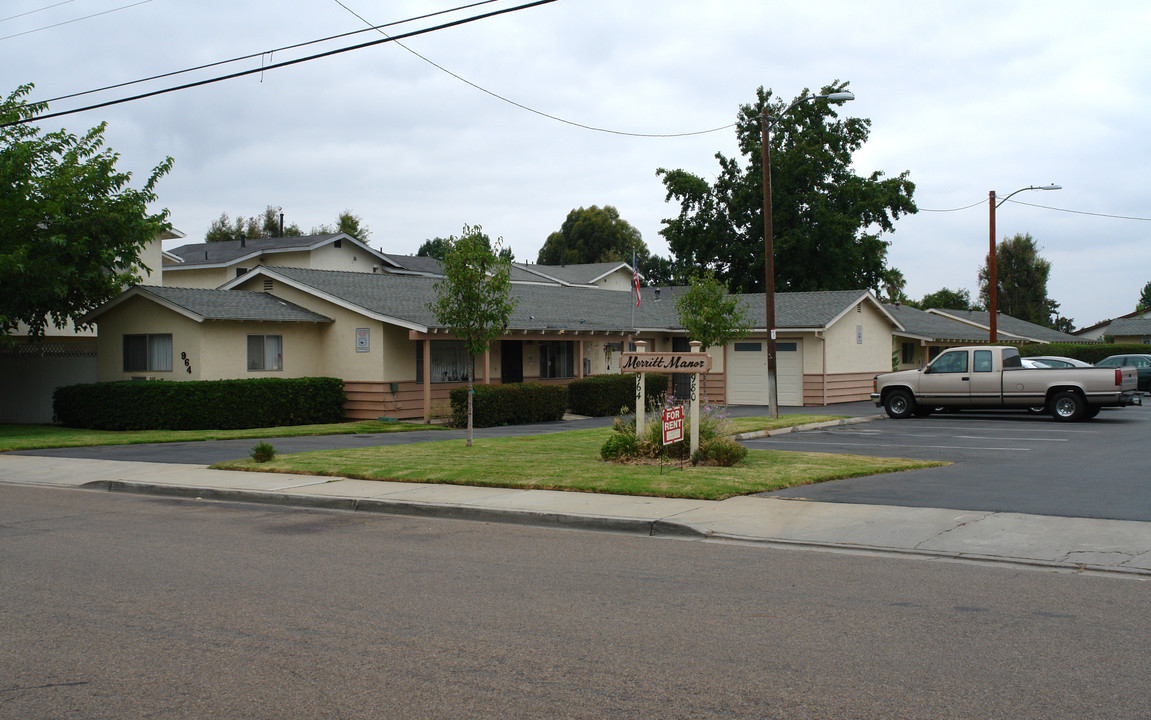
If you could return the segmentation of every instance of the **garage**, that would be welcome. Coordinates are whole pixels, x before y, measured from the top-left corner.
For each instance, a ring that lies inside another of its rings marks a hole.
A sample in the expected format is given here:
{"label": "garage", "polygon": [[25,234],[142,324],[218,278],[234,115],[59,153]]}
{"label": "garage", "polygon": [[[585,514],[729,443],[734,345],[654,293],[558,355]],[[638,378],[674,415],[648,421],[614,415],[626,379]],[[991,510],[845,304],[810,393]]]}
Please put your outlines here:
{"label": "garage", "polygon": [[[768,405],[766,340],[745,340],[732,343],[726,356],[727,360],[728,403],[732,405]],[[778,404],[782,406],[801,406],[803,381],[802,343],[797,339],[776,341]]]}

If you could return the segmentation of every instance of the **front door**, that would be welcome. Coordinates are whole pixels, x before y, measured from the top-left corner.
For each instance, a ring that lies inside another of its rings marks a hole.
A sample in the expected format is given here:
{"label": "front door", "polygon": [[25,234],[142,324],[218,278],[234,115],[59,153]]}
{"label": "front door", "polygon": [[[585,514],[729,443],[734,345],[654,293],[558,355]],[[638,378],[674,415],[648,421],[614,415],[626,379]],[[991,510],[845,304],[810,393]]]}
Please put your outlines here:
{"label": "front door", "polygon": [[523,381],[523,341],[515,340],[503,340],[501,344],[501,383],[518,383]]}

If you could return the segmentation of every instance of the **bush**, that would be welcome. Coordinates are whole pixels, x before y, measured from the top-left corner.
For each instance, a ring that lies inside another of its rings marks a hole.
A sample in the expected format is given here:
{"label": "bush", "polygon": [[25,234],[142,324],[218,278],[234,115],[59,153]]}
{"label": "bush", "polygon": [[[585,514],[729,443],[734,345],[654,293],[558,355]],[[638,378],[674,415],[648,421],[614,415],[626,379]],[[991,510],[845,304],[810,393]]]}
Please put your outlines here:
{"label": "bush", "polygon": [[706,442],[701,442],[699,448],[691,460],[694,465],[711,463],[723,467],[729,467],[737,464],[745,458],[748,451],[746,447],[734,440],[726,437],[722,438],[714,438]]}
{"label": "bush", "polygon": [[[637,431],[634,418],[617,417],[613,423],[613,433],[600,449],[602,459],[616,461],[639,458],[688,460],[690,453],[690,417],[685,423],[683,440],[665,445],[662,441],[662,418],[659,412],[662,408],[656,408],[648,417],[642,430]],[[718,465],[733,465],[743,460],[747,451],[743,446],[727,437],[730,433],[727,418],[711,406],[700,407],[699,434],[700,447],[695,456],[690,458],[693,463],[709,461]]]}
{"label": "bush", "polygon": [[1149,346],[1138,344],[1091,343],[1054,343],[1046,344],[1036,343],[1020,346],[1020,353],[1022,357],[1041,356],[1061,356],[1080,360],[1093,364],[1111,355],[1130,354],[1146,354]]}
{"label": "bush", "polygon": [[[562,419],[567,407],[567,390],[565,386],[539,383],[513,383],[500,385],[475,385],[473,403],[473,427],[487,427],[557,421]],[[453,425],[458,427],[467,426],[467,387],[453,389],[450,393]]]}
{"label": "bush", "polygon": [[56,388],[53,399],[55,421],[65,426],[105,430],[137,430],[234,429],[343,422],[346,397],[341,380],[334,378],[259,379],[175,382],[163,381],[122,381],[75,385]]}
{"label": "bush", "polygon": [[[593,417],[605,417],[618,413],[621,408],[635,409],[635,373],[621,373],[620,374],[598,375],[577,380],[568,385],[568,405],[573,413]],[[652,373],[645,373],[645,407],[652,407],[661,403],[668,389],[669,379],[667,375]]]}
{"label": "bush", "polygon": [[268,462],[274,459],[276,453],[274,447],[269,443],[262,441],[253,447],[251,453],[251,457],[258,463]]}

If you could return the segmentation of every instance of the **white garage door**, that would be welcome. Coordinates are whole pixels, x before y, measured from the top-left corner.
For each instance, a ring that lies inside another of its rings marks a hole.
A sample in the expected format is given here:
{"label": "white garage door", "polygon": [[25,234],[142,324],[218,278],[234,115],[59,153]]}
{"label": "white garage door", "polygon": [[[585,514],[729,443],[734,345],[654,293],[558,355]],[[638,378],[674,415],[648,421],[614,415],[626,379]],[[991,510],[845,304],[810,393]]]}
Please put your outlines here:
{"label": "white garage door", "polygon": [[[766,340],[747,340],[733,343],[727,355],[728,403],[734,405],[768,405]],[[802,344],[797,340],[776,340],[777,357],[777,384],[779,395],[778,404],[782,406],[802,406]]]}

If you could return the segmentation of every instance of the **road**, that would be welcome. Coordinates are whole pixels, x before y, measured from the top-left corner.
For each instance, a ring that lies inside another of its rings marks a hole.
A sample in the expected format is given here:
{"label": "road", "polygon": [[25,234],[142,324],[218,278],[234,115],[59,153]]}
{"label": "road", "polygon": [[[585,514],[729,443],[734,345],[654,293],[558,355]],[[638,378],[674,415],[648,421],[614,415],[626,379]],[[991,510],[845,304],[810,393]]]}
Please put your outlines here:
{"label": "road", "polygon": [[120,495],[33,487],[0,486],[0,718],[453,718],[1084,718],[1146,718],[1151,638],[1147,582],[1085,575],[572,531]]}
{"label": "road", "polygon": [[789,489],[769,494],[778,497],[800,497],[818,501],[1005,512],[1151,522],[1151,467],[1146,450],[1151,430],[1151,406],[1104,410],[1095,420],[1078,423],[1057,423],[1049,417],[1006,412],[966,412],[895,421],[885,420],[812,432],[795,433],[746,442],[747,447],[951,460],[953,465],[927,470],[851,479]]}

